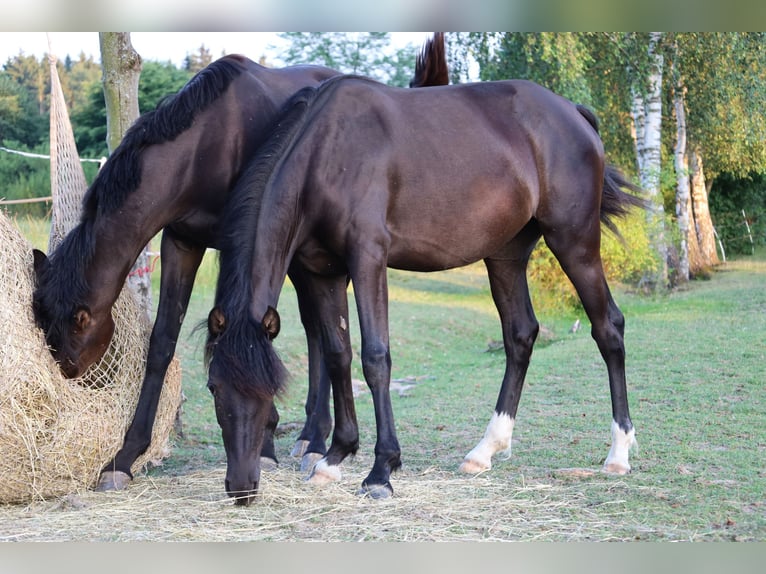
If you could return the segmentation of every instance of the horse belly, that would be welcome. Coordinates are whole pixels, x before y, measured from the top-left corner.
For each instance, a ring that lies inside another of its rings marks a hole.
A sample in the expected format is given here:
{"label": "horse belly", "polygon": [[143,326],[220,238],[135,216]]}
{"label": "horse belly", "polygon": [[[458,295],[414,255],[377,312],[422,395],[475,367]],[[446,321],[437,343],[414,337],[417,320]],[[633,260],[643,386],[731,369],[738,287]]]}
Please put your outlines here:
{"label": "horse belly", "polygon": [[493,255],[507,245],[532,217],[534,207],[532,197],[528,192],[520,193],[521,186],[504,185],[493,179],[476,180],[462,189],[452,190],[447,186],[433,186],[438,192],[429,194],[430,200],[425,201],[423,192],[400,194],[400,200],[388,214],[387,223],[391,239],[388,264],[392,267],[416,271],[434,271],[464,266]]}
{"label": "horse belly", "polygon": [[456,218],[443,218],[425,215],[416,226],[389,226],[391,239],[388,260],[389,267],[414,271],[436,271],[465,266],[495,254],[508,244],[528,221],[529,217],[516,218],[503,216],[502,212],[478,217]]}

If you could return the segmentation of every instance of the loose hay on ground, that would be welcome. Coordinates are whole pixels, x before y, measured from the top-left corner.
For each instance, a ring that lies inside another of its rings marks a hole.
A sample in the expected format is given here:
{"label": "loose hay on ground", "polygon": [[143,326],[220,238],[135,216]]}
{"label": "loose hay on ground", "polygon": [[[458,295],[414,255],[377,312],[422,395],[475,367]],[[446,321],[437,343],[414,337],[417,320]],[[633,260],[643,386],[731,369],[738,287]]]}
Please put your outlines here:
{"label": "loose hay on ground", "polygon": [[[469,477],[455,473],[435,470],[416,473],[404,471],[397,474],[395,497],[387,500],[372,500],[354,495],[367,467],[351,461],[340,483],[318,487],[306,484],[295,463],[262,475],[262,487],[257,501],[249,507],[235,507],[222,490],[225,467],[175,477],[153,476],[139,478],[127,491],[105,494],[86,491],[55,503],[37,503],[25,509],[17,507],[13,518],[14,528],[0,526],[0,540],[70,540],[119,541],[152,540],[183,541],[429,541],[600,540],[613,530],[614,520],[626,518],[619,504],[602,509],[589,508],[577,485],[548,484],[520,485],[501,475]],[[603,489],[609,479],[595,476],[594,488]]]}
{"label": "loose hay on ground", "polygon": [[[0,337],[0,503],[16,503],[51,498],[93,486],[101,469],[119,448],[136,406],[144,369],[149,329],[148,320],[128,289],[124,289],[113,310],[116,327],[114,338],[104,358],[81,378],[68,380],[63,377],[46,347],[42,331],[35,326],[31,306],[34,281],[31,247],[4,213],[0,212],[0,235],[3,245],[0,255],[0,323],[2,330]],[[180,367],[175,359],[166,379],[154,428],[151,448],[133,466],[137,471],[148,462],[166,457],[169,438],[181,399]]]}

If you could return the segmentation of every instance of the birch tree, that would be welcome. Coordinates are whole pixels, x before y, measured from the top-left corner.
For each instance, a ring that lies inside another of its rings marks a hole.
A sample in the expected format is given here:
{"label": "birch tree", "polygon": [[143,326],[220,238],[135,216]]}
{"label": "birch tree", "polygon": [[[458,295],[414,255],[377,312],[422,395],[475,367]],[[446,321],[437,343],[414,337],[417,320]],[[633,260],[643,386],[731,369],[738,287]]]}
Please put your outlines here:
{"label": "birch tree", "polygon": [[673,59],[673,73],[676,78],[673,100],[676,122],[676,144],[674,150],[674,162],[676,178],[676,215],[680,238],[678,270],[677,271],[678,283],[688,282],[690,275],[690,252],[694,251],[697,244],[697,239],[693,226],[690,226],[690,215],[691,199],[687,149],[686,118],[684,97],[685,89],[679,73],[677,60]]}
{"label": "birch tree", "polygon": [[[632,98],[631,113],[634,122],[636,153],[640,184],[650,198],[650,207],[647,211],[649,239],[658,259],[658,268],[654,274],[645,276],[643,283],[651,289],[664,288],[668,283],[667,248],[663,199],[661,191],[662,109],[662,86],[664,63],[662,48],[663,32],[650,32],[646,48],[646,66],[641,65],[640,61],[633,65],[636,71],[631,89]],[[641,39],[636,35],[631,39],[642,45]]]}
{"label": "birch tree", "polygon": [[[102,65],[104,96],[107,114],[107,146],[110,153],[118,146],[125,132],[139,116],[138,95],[138,84],[142,66],[142,60],[131,44],[130,33],[116,32],[101,32],[99,36]],[[148,246],[141,253],[129,274],[127,282],[134,289],[145,312],[149,315],[151,311],[151,279]]]}

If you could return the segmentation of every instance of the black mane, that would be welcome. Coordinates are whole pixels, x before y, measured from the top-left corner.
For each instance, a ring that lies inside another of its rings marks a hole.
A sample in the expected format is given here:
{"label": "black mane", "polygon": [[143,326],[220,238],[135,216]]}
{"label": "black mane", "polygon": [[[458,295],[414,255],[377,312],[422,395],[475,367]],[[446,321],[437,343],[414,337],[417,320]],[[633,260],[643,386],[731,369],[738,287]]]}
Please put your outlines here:
{"label": "black mane", "polygon": [[145,147],[175,139],[180,134],[190,128],[196,114],[206,108],[226,90],[232,81],[247,69],[238,56],[228,56],[215,61],[199,72],[178,92],[162,100],[156,109],[141,115],[125,134],[122,141],[105,164],[83,198],[83,220],[110,213],[121,206],[128,194],[134,191],[141,182],[140,159]]}
{"label": "black mane", "polygon": [[261,323],[252,317],[249,310],[252,290],[252,264],[257,234],[257,225],[263,193],[278,164],[304,124],[303,120],[317,93],[317,88],[307,87],[293,95],[283,107],[267,141],[249,163],[229,196],[221,218],[222,237],[220,246],[219,271],[215,302],[226,318],[226,328],[218,337],[209,332],[205,352],[206,360],[209,364],[214,354],[219,358],[217,365],[223,379],[234,382],[241,394],[249,395],[274,396],[282,390],[287,378],[285,369],[269,342]]}

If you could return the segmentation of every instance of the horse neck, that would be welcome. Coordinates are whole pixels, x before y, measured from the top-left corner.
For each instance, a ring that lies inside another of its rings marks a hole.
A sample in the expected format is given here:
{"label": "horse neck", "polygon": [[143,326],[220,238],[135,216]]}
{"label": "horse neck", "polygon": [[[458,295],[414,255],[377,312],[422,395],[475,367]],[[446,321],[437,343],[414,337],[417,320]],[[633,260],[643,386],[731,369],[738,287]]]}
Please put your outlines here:
{"label": "horse neck", "polygon": [[[254,241],[255,246],[250,267],[252,285],[251,314],[254,318],[262,318],[269,306],[277,307],[278,299],[288,271],[289,265],[300,241],[301,222],[297,208],[298,199],[285,196],[275,203],[265,196],[259,215],[257,236]],[[289,185],[280,188],[290,190],[295,195],[302,186]],[[266,187],[266,193],[276,191],[274,184]]]}
{"label": "horse neck", "polygon": [[[118,214],[100,217],[93,221],[93,242],[94,248],[90,258],[85,265],[84,272],[90,292],[90,305],[95,309],[108,308],[113,305],[120,293],[131,268],[141,252],[160,228],[138,215],[127,220],[123,210],[119,210]],[[149,223],[151,227],[139,223]]]}

